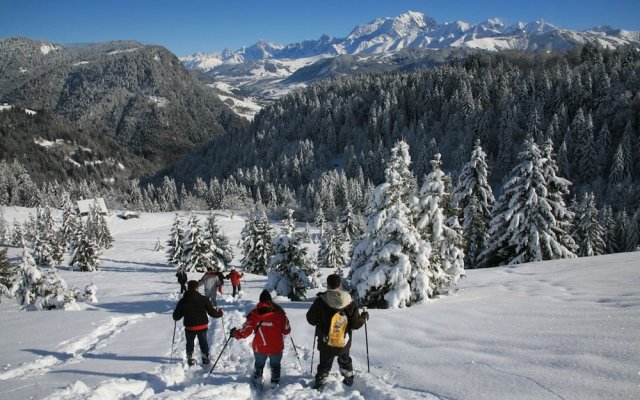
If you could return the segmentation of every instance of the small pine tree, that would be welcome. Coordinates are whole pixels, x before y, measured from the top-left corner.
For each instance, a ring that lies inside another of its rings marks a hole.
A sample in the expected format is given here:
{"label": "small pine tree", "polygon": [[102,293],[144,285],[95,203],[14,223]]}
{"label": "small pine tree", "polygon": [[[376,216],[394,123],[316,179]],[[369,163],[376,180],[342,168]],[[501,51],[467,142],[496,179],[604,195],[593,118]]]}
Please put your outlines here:
{"label": "small pine tree", "polygon": [[[270,261],[266,289],[270,291],[274,290],[280,295],[286,296],[293,301],[300,301],[306,299],[306,290],[315,286],[317,279],[316,277],[317,269],[314,262],[307,257],[307,249],[300,246],[299,239],[296,237],[295,232],[285,220],[282,232],[273,239],[273,255]],[[289,210],[289,222],[291,221],[292,210]]]}
{"label": "small pine tree", "polygon": [[74,247],[70,251],[71,255],[69,263],[70,266],[84,272],[91,272],[99,270],[99,263],[100,249],[93,236],[88,233],[87,228],[81,224],[76,232],[76,237],[73,242]]}
{"label": "small pine tree", "polygon": [[14,228],[13,229],[12,244],[17,247],[24,248],[25,248],[27,244],[22,225],[16,220],[14,218],[13,224]]}
{"label": "small pine tree", "polygon": [[11,264],[7,257],[7,250],[8,249],[4,248],[0,250],[0,300],[3,295],[8,296],[11,285],[16,272],[16,268]]}
{"label": "small pine tree", "polygon": [[10,290],[10,293],[22,307],[22,309],[35,310],[70,309],[77,309],[76,298],[75,291],[69,288],[65,281],[60,277],[55,268],[50,268],[44,273],[39,269],[30,253],[27,249],[23,254],[22,260],[17,268],[17,272]]}
{"label": "small pine tree", "polygon": [[170,235],[169,239],[166,243],[166,255],[168,263],[176,268],[180,268],[182,261],[183,249],[182,247],[185,236],[184,229],[181,221],[177,212],[175,215],[174,222],[170,231]]}

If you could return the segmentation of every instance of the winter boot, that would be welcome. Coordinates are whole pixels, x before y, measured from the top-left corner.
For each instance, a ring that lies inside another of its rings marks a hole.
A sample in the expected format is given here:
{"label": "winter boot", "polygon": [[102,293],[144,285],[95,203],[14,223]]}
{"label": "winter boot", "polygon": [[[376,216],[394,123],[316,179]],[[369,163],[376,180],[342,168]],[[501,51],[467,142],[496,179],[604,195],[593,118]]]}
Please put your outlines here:
{"label": "winter boot", "polygon": [[210,361],[209,354],[204,354],[202,357],[202,361],[203,365],[209,364]]}
{"label": "winter boot", "polygon": [[262,388],[262,377],[253,375],[251,379],[251,386],[258,390]]}
{"label": "winter boot", "polygon": [[316,374],[314,386],[313,384],[312,388],[317,390],[321,392],[326,384],[328,376],[328,373],[324,374]]}
{"label": "winter boot", "polygon": [[352,386],[354,382],[354,376],[352,375],[350,376],[346,376],[343,380],[343,384],[345,384],[347,386]]}
{"label": "winter boot", "polygon": [[193,358],[193,354],[187,354],[187,362],[189,366],[193,366],[195,363],[195,359]]}

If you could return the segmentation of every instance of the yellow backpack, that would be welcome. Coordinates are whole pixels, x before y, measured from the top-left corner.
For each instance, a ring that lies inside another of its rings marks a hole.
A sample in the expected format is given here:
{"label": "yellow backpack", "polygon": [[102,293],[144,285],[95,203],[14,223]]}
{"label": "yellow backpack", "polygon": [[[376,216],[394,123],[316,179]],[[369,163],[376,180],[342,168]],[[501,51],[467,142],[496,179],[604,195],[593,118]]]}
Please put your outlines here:
{"label": "yellow backpack", "polygon": [[347,334],[348,319],[343,310],[337,310],[334,314],[331,320],[329,331],[327,344],[332,347],[336,347],[341,348],[345,346],[348,342],[349,338]]}

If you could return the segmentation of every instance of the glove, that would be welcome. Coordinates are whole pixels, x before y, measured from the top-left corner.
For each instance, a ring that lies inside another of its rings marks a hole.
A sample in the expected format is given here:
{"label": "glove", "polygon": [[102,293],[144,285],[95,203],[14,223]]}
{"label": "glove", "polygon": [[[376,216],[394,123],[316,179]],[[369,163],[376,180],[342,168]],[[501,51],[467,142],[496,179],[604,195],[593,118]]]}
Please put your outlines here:
{"label": "glove", "polygon": [[234,327],[235,328],[231,328],[230,333],[231,336],[233,336],[237,329]]}
{"label": "glove", "polygon": [[366,311],[365,311],[361,313],[361,316],[366,320],[370,319],[369,318],[369,313]]}

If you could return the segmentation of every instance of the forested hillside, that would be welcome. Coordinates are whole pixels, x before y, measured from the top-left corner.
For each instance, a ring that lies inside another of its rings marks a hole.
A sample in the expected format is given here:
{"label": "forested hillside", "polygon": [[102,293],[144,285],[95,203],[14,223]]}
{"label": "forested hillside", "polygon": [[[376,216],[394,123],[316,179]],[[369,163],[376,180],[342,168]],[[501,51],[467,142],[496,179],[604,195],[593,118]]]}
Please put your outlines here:
{"label": "forested hillside", "polygon": [[[63,46],[21,38],[12,38],[0,42],[0,103],[20,107],[55,116],[31,125],[27,130],[8,122],[1,114],[3,135],[14,144],[2,151],[0,159],[12,160],[15,156],[23,163],[27,162],[25,145],[31,146],[31,142],[39,137],[47,137],[52,141],[57,131],[72,132],[80,140],[109,145],[100,149],[108,157],[117,158],[119,154],[127,154],[118,160],[126,169],[128,177],[139,177],[161,168],[215,136],[244,127],[246,123],[219,100],[214,92],[197,81],[167,49],[157,46],[144,46],[136,42],[108,42],[99,44],[78,46]],[[70,168],[64,158],[55,163],[50,162],[45,166],[54,170]],[[45,177],[38,172],[46,167],[41,163],[36,169],[28,169],[40,183]],[[102,179],[100,175],[93,174],[92,179]],[[56,175],[57,179],[64,179],[65,175]],[[118,148],[112,149],[114,143]]]}
{"label": "forested hillside", "polygon": [[402,138],[410,145],[413,173],[420,178],[428,172],[429,162],[436,152],[442,153],[443,169],[454,177],[469,158],[477,138],[487,153],[492,187],[498,192],[505,176],[515,165],[526,136],[530,134],[541,145],[551,138],[559,169],[559,175],[571,181],[571,195],[593,190],[600,205],[610,202],[616,210],[637,207],[640,166],[638,131],[640,124],[640,51],[627,48],[607,50],[594,46],[584,46],[568,53],[530,54],[511,52],[471,56],[463,62],[407,73],[370,74],[324,81],[290,95],[259,113],[248,130],[236,135],[221,135],[199,150],[163,172],[189,187],[199,178],[206,182],[212,178],[233,180],[250,188],[255,198],[258,188],[262,194],[279,185],[291,189],[302,206],[314,208],[308,192],[310,183],[318,183],[324,171],[343,167],[347,178],[370,179],[374,184],[381,183],[387,150]]}

